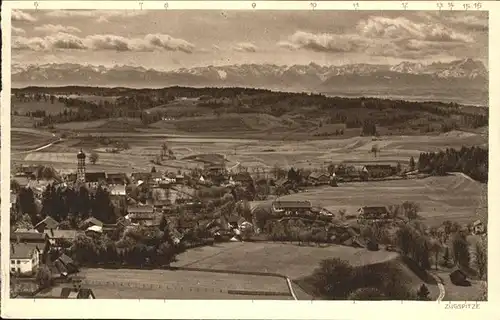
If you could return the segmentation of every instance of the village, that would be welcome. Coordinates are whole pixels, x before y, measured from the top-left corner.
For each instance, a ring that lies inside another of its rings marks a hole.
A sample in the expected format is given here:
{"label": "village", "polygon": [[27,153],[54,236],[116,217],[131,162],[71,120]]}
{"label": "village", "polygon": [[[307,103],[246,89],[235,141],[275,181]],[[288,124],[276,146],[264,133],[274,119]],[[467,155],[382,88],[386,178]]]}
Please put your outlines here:
{"label": "village", "polygon": [[[387,180],[415,179],[429,176],[418,172],[412,158],[409,166],[381,164],[352,165],[348,164],[332,165],[326,169],[309,172],[293,168],[285,169],[275,168],[271,174],[251,173],[244,169],[226,168],[224,157],[217,154],[200,157],[202,166],[191,171],[161,172],[153,165],[149,171],[126,173],[113,173],[90,171],[87,164],[88,155],[82,150],[75,155],[76,172],[60,173],[48,166],[18,165],[11,177],[11,246],[10,271],[18,289],[17,296],[48,297],[38,293],[58,283],[73,284],[69,287],[62,286],[56,294],[58,298],[96,298],[91,289],[82,286],[82,279],[78,276],[80,268],[110,265],[117,267],[168,268],[176,255],[191,248],[225,242],[280,241],[296,240],[300,243],[329,243],[378,251],[380,243],[389,243],[365,229],[393,228],[417,217],[418,205],[407,201],[397,206],[360,206],[356,212],[332,212],[299,197],[303,192],[317,188],[342,188],[338,184]],[[452,231],[485,236],[485,226],[478,220],[467,226],[445,224],[433,232],[446,239]],[[293,226],[297,231],[288,228],[291,219],[301,223]],[[396,251],[394,244],[386,244],[386,251]],[[142,240],[147,245],[143,249],[137,249]],[[158,250],[149,253],[150,245]],[[296,196],[291,200],[285,197],[291,194]]]}

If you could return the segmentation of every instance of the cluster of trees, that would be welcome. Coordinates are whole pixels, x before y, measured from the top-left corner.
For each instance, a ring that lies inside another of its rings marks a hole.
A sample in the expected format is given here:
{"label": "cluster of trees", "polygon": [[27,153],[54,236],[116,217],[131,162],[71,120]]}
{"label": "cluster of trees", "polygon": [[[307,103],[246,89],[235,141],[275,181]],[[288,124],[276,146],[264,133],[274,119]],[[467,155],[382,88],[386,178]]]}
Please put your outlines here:
{"label": "cluster of trees", "polygon": [[377,127],[375,121],[372,120],[372,119],[368,119],[364,121],[363,122],[361,129],[361,135],[364,136],[373,136],[377,135]]}
{"label": "cluster of trees", "polygon": [[36,102],[41,102],[43,99],[44,103],[50,101],[53,105],[56,99],[56,96],[51,94],[45,94],[41,92],[35,92],[30,94],[24,93],[16,93],[14,96],[13,102],[25,102],[23,103],[35,101]]}
{"label": "cluster of trees", "polygon": [[36,199],[33,192],[30,188],[20,188],[18,196],[18,203],[19,209],[11,224],[28,224],[35,225],[44,218],[49,216],[60,222],[64,228],[77,228],[80,222],[91,216],[95,217],[105,223],[115,223],[117,219],[122,216],[125,211],[125,203],[117,201],[112,201],[108,191],[100,186],[93,190],[89,190],[83,185],[71,187],[62,187],[49,184],[42,194],[41,202]]}
{"label": "cluster of trees", "polygon": [[[266,234],[269,240],[274,241],[283,241],[296,242],[300,245],[306,244],[309,245],[312,243],[318,245],[331,242],[329,233],[325,227],[327,225],[326,221],[318,223],[313,222],[318,218],[309,216],[301,217],[299,216],[294,219],[276,220],[275,216],[273,220],[267,220],[264,226],[263,230]],[[303,220],[309,220],[307,225]]]}
{"label": "cluster of trees", "polygon": [[405,225],[400,227],[396,234],[396,242],[401,251],[401,253],[412,260],[423,270],[430,269],[431,265],[431,250],[440,250],[439,246],[434,247],[433,244],[435,243],[430,243],[427,237],[424,235],[417,229],[409,225]]}
{"label": "cluster of trees", "polygon": [[347,261],[337,258],[322,260],[319,267],[306,282],[310,283],[314,289],[316,294],[326,299],[335,300],[413,300],[417,298],[416,292],[412,292],[400,279],[401,270],[385,265],[381,268],[376,268],[375,266],[353,267]]}
{"label": "cluster of trees", "polygon": [[167,265],[174,260],[179,249],[175,244],[167,225],[163,231],[158,228],[147,228],[135,227],[135,229],[127,229],[118,240],[114,240],[106,235],[78,235],[68,249],[68,253],[81,265],[88,266],[100,264],[125,265],[139,267],[147,265],[158,266]]}
{"label": "cluster of trees", "polygon": [[459,150],[448,148],[444,151],[425,153],[420,154],[418,162],[418,167],[419,171],[429,173],[440,175],[444,175],[448,172],[458,171],[468,175],[475,180],[482,182],[488,182],[488,149],[473,146],[471,147],[463,147]]}

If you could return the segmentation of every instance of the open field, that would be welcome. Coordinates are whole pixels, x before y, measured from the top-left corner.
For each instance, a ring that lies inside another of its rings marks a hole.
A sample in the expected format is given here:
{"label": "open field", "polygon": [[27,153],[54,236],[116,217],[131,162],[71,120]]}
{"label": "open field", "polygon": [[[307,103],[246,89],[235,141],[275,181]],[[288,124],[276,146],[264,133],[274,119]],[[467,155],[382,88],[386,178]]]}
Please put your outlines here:
{"label": "open field", "polygon": [[[310,200],[314,206],[321,206],[333,212],[338,212],[339,209],[345,209],[348,215],[355,214],[358,209],[363,206],[373,206],[399,204],[405,201],[413,201],[420,205],[421,209],[419,214],[426,225],[437,225],[446,220],[455,221],[461,223],[468,223],[480,219],[487,222],[487,185],[472,180],[462,175],[458,174],[444,177],[430,177],[423,179],[416,179],[385,181],[364,182],[340,184],[337,188],[330,187],[312,188],[306,192],[281,197],[280,199],[297,200]],[[270,205],[268,201],[263,205]]]}
{"label": "open field", "polygon": [[94,132],[123,132],[123,133],[136,131],[137,128],[143,127],[143,126],[139,118],[115,118],[111,119],[104,119],[89,121],[83,121],[63,123],[57,124],[53,126],[57,129],[64,130],[79,131],[83,132],[87,131]]}
{"label": "open field", "polygon": [[[83,278],[83,285],[93,289],[98,298],[125,298],[158,299],[286,299],[291,299],[286,281],[280,277],[222,273],[178,270],[177,271],[167,270],[106,269],[84,269],[78,274]],[[273,293],[281,295],[265,296],[253,294],[253,292]],[[234,294],[234,292],[249,292],[249,294]]]}
{"label": "open field", "polygon": [[[149,162],[155,155],[159,154],[162,142],[166,142],[173,151],[178,159],[197,154],[210,153],[218,153],[226,156],[229,167],[240,164],[251,169],[255,167],[270,171],[274,165],[287,167],[292,166],[302,168],[309,168],[325,166],[330,163],[351,162],[396,162],[407,163],[411,156],[418,157],[420,152],[437,151],[449,147],[458,149],[464,146],[480,145],[487,142],[482,134],[455,132],[433,136],[385,136],[374,142],[370,137],[356,137],[345,139],[337,139],[309,140],[307,144],[302,141],[263,140],[250,138],[232,139],[225,136],[214,137],[164,134],[159,130],[149,133],[130,132],[116,127],[116,132],[82,133],[82,137],[91,136],[105,136],[121,140],[129,144],[131,148],[118,154],[110,154],[103,152],[102,147],[98,143],[78,138],[73,138],[60,145],[55,145],[42,151],[55,155],[36,156],[40,159],[15,159],[30,161],[45,161],[56,166],[75,160],[66,156],[83,148],[88,152],[92,150],[101,151],[98,164],[105,165],[109,163],[121,164],[123,159],[128,158],[121,166],[147,169],[151,166]],[[32,136],[23,135],[12,140],[13,148],[24,148],[26,143],[30,144]],[[187,161],[165,161],[166,165],[173,168],[186,167],[186,169],[197,165]],[[370,151],[375,144],[381,152],[375,157]],[[96,126],[111,126],[111,124],[100,121],[95,122]],[[33,136],[38,134],[39,130],[35,130]]]}
{"label": "open field", "polygon": [[14,128],[33,128],[35,122],[41,120],[41,118],[31,118],[33,117],[11,115],[11,127]]}
{"label": "open field", "polygon": [[[424,282],[402,262],[397,253],[384,251],[371,251],[350,247],[333,245],[325,247],[299,246],[292,244],[261,242],[255,243],[230,243],[218,244],[212,247],[205,247],[189,250],[178,256],[178,261],[173,265],[200,268],[232,270],[255,272],[268,272],[281,274],[287,276],[292,280],[302,284],[304,279],[312,274],[322,260],[333,258],[338,258],[348,261],[353,267],[364,266],[372,266],[383,271],[398,269],[398,278],[415,290]],[[438,297],[439,289],[435,283],[427,283],[433,299]],[[300,287],[294,286],[297,295],[303,297],[302,299],[308,300],[312,297]]]}
{"label": "open field", "polygon": [[37,130],[28,128],[16,128],[11,131],[11,149],[14,151],[25,151],[34,149],[40,147],[57,140],[51,133],[43,131],[42,133]]}
{"label": "open field", "polygon": [[73,99],[79,99],[79,100],[95,102],[106,101],[112,102],[117,101],[115,100],[119,98],[119,96],[100,96],[96,95],[78,94],[72,94],[68,95],[57,95]]}
{"label": "open field", "polygon": [[347,260],[353,265],[369,265],[396,258],[398,253],[381,251],[371,251],[343,246],[311,247],[288,244],[261,242],[255,243],[246,242],[242,243],[224,243],[211,247],[205,247],[189,250],[179,255],[178,260],[172,265],[179,266],[225,270],[233,270],[255,272],[265,272],[276,273],[287,276],[293,280],[306,276],[312,273],[322,260],[335,257]]}
{"label": "open field", "polygon": [[[227,300],[292,300],[292,296],[273,296],[242,294],[231,294],[227,292],[216,289],[198,288],[185,289],[170,287],[172,288],[145,288],[122,286],[98,285],[87,285],[84,287],[92,289],[97,299],[170,299],[186,299]],[[41,297],[57,294],[57,287],[52,290],[39,295]]]}

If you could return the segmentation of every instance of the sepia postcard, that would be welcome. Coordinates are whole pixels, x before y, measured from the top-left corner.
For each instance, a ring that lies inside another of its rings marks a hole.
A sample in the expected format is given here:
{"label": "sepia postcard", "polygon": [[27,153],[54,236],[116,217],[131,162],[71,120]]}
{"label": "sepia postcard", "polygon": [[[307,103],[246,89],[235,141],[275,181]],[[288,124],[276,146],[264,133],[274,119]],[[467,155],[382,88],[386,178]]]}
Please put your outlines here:
{"label": "sepia postcard", "polygon": [[430,316],[494,316],[495,281],[487,270],[495,262],[488,244],[488,231],[495,228],[496,219],[487,212],[499,207],[487,197],[495,192],[495,148],[500,114],[489,106],[499,101],[494,92],[499,66],[494,60],[500,5],[490,2],[404,2],[146,2],[3,2],[2,6],[2,249],[2,318],[235,318],[311,319],[358,318],[378,312],[389,317],[422,318],[426,309]]}

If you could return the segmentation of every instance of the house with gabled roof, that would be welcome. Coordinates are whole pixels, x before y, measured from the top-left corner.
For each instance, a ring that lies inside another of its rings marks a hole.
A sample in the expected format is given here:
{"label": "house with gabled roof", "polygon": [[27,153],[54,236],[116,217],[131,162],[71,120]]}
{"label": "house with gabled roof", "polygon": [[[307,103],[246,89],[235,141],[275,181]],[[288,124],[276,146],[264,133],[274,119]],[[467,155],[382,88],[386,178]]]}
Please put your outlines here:
{"label": "house with gabled roof", "polygon": [[106,183],[106,173],[104,172],[86,172],[85,175],[85,180],[86,184],[90,187],[96,187],[100,184]]}
{"label": "house with gabled roof", "polygon": [[326,185],[330,183],[331,178],[327,173],[323,172],[313,172],[308,176],[308,180],[309,180],[311,184],[316,185]]}
{"label": "house with gabled roof", "polygon": [[33,228],[42,233],[46,230],[49,229],[57,229],[59,222],[58,222],[53,218],[49,216],[48,216],[34,226],[35,227]]}
{"label": "house with gabled roof", "polygon": [[385,206],[366,206],[359,208],[357,212],[358,214],[358,221],[363,221],[372,220],[370,221],[379,220],[385,220],[390,218],[389,209]]}
{"label": "house with gabled roof", "polygon": [[67,272],[69,274],[78,272],[79,269],[77,264],[75,261],[65,254],[63,254],[56,260],[58,261],[63,265]]}
{"label": "house with gabled roof", "polygon": [[81,229],[86,229],[89,227],[94,226],[98,226],[102,227],[103,226],[103,222],[94,217],[89,217],[80,224],[79,227]]}
{"label": "house with gabled roof", "polygon": [[472,226],[472,232],[477,235],[485,233],[486,229],[485,226],[481,220],[475,220]]}
{"label": "house with gabled roof", "polygon": [[39,245],[35,243],[11,243],[10,258],[10,272],[17,274],[31,274],[35,272],[39,266],[40,262],[40,252]]}
{"label": "house with gabled roof", "polygon": [[17,243],[36,244],[41,254],[47,251],[49,245],[49,241],[48,236],[44,233],[40,233],[36,231],[15,231],[10,233],[10,239],[11,243]]}
{"label": "house with gabled roof", "polygon": [[396,173],[396,167],[389,164],[368,164],[364,166],[367,172],[369,177],[374,178],[378,178],[390,176]]}
{"label": "house with gabled roof", "polygon": [[136,205],[127,207],[127,215],[124,217],[128,220],[133,224],[148,225],[155,225],[157,221],[157,216],[155,213],[155,209],[153,205]]}
{"label": "house with gabled roof", "polygon": [[121,184],[113,184],[115,185],[110,185],[108,189],[110,196],[114,198],[122,198],[126,196],[126,189],[125,185]]}
{"label": "house with gabled roof", "polygon": [[310,201],[285,200],[277,200],[273,202],[272,206],[272,210],[277,213],[281,213],[290,214],[302,212],[310,212],[312,208],[312,205]]}
{"label": "house with gabled roof", "polygon": [[43,231],[47,234],[51,247],[58,248],[62,247],[64,243],[70,243],[74,241],[74,239],[82,232],[80,232],[76,230],[66,230],[52,229],[51,229]]}
{"label": "house with gabled roof", "polygon": [[107,173],[106,181],[108,184],[109,185],[125,185],[129,182],[125,173]]}

